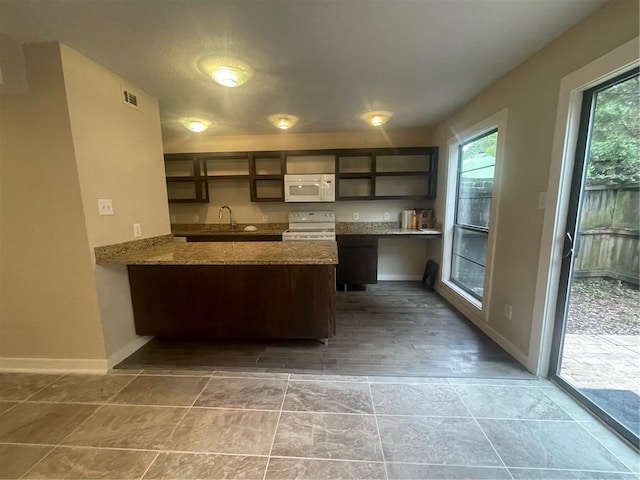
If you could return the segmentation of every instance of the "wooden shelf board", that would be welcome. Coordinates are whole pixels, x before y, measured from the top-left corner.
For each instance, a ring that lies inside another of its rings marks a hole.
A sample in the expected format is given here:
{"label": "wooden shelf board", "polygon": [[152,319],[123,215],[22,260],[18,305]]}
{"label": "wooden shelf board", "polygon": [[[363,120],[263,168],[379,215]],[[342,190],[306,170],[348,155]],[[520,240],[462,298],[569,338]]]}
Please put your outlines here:
{"label": "wooden shelf board", "polygon": [[369,179],[374,178],[375,174],[372,172],[350,172],[348,173],[340,173],[336,174],[338,180],[343,179]]}
{"label": "wooden shelf board", "polygon": [[426,194],[424,195],[393,195],[387,196],[377,195],[371,198],[374,200],[425,200],[432,199],[435,197]]}
{"label": "wooden shelf board", "polygon": [[231,175],[207,175],[205,178],[209,180],[221,180],[240,179],[248,179],[250,178],[249,174],[233,174]]}
{"label": "wooden shelf board", "polygon": [[363,196],[365,195],[361,196],[337,196],[336,199],[338,201],[348,201],[367,200],[373,200],[377,198],[371,195]]}
{"label": "wooden shelf board", "polygon": [[284,197],[262,197],[258,198],[255,198],[250,201],[254,202],[284,202]]}
{"label": "wooden shelf board", "polygon": [[252,176],[251,177],[252,180],[258,180],[283,181],[283,175],[277,174],[269,174],[261,175],[257,174]]}
{"label": "wooden shelf board", "polygon": [[379,177],[384,176],[394,176],[415,177],[427,177],[431,176],[431,172],[421,171],[412,171],[408,172],[404,171],[402,172],[376,172],[374,175]]}
{"label": "wooden shelf board", "polygon": [[199,181],[204,179],[206,177],[186,176],[175,176],[173,177],[166,177],[166,181],[169,182],[194,182]]}

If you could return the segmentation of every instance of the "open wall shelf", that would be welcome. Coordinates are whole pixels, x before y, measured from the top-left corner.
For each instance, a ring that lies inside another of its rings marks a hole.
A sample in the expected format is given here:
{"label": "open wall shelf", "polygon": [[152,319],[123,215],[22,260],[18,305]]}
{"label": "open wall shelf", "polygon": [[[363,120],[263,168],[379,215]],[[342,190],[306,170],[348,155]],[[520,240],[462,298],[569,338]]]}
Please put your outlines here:
{"label": "open wall shelf", "polygon": [[336,173],[336,201],[366,200],[434,199],[436,195],[438,147],[406,147],[401,148],[345,149],[265,152],[183,153],[165,155],[165,166],[169,199],[169,203],[209,203],[209,187],[214,188],[216,180],[229,180],[248,179],[251,202],[284,202],[284,174],[289,173]]}

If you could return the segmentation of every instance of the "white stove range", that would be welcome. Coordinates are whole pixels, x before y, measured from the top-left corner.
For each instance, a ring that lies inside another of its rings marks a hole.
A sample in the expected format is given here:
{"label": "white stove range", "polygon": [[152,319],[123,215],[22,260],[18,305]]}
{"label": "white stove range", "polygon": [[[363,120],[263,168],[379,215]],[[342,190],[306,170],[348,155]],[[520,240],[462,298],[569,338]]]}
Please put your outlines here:
{"label": "white stove range", "polygon": [[289,212],[289,229],[282,234],[283,241],[296,241],[335,240],[335,212],[331,211],[308,211],[304,212]]}

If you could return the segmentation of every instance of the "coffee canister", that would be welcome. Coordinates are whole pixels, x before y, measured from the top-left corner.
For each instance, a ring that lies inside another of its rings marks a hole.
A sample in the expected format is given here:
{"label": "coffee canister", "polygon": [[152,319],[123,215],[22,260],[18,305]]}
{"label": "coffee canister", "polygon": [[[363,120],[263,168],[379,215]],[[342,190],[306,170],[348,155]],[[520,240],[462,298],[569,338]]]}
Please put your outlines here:
{"label": "coffee canister", "polygon": [[420,212],[419,228],[434,228],[434,218],[432,209],[425,209]]}

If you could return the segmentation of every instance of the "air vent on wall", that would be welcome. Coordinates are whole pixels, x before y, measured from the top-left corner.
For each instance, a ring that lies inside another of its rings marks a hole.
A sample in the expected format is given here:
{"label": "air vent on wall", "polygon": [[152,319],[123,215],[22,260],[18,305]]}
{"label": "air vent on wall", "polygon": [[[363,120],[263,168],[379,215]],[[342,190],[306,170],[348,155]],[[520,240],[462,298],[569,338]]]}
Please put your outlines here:
{"label": "air vent on wall", "polygon": [[121,90],[122,94],[121,98],[123,103],[139,111],[141,111],[140,107],[138,103],[138,96],[129,90],[122,86]]}

